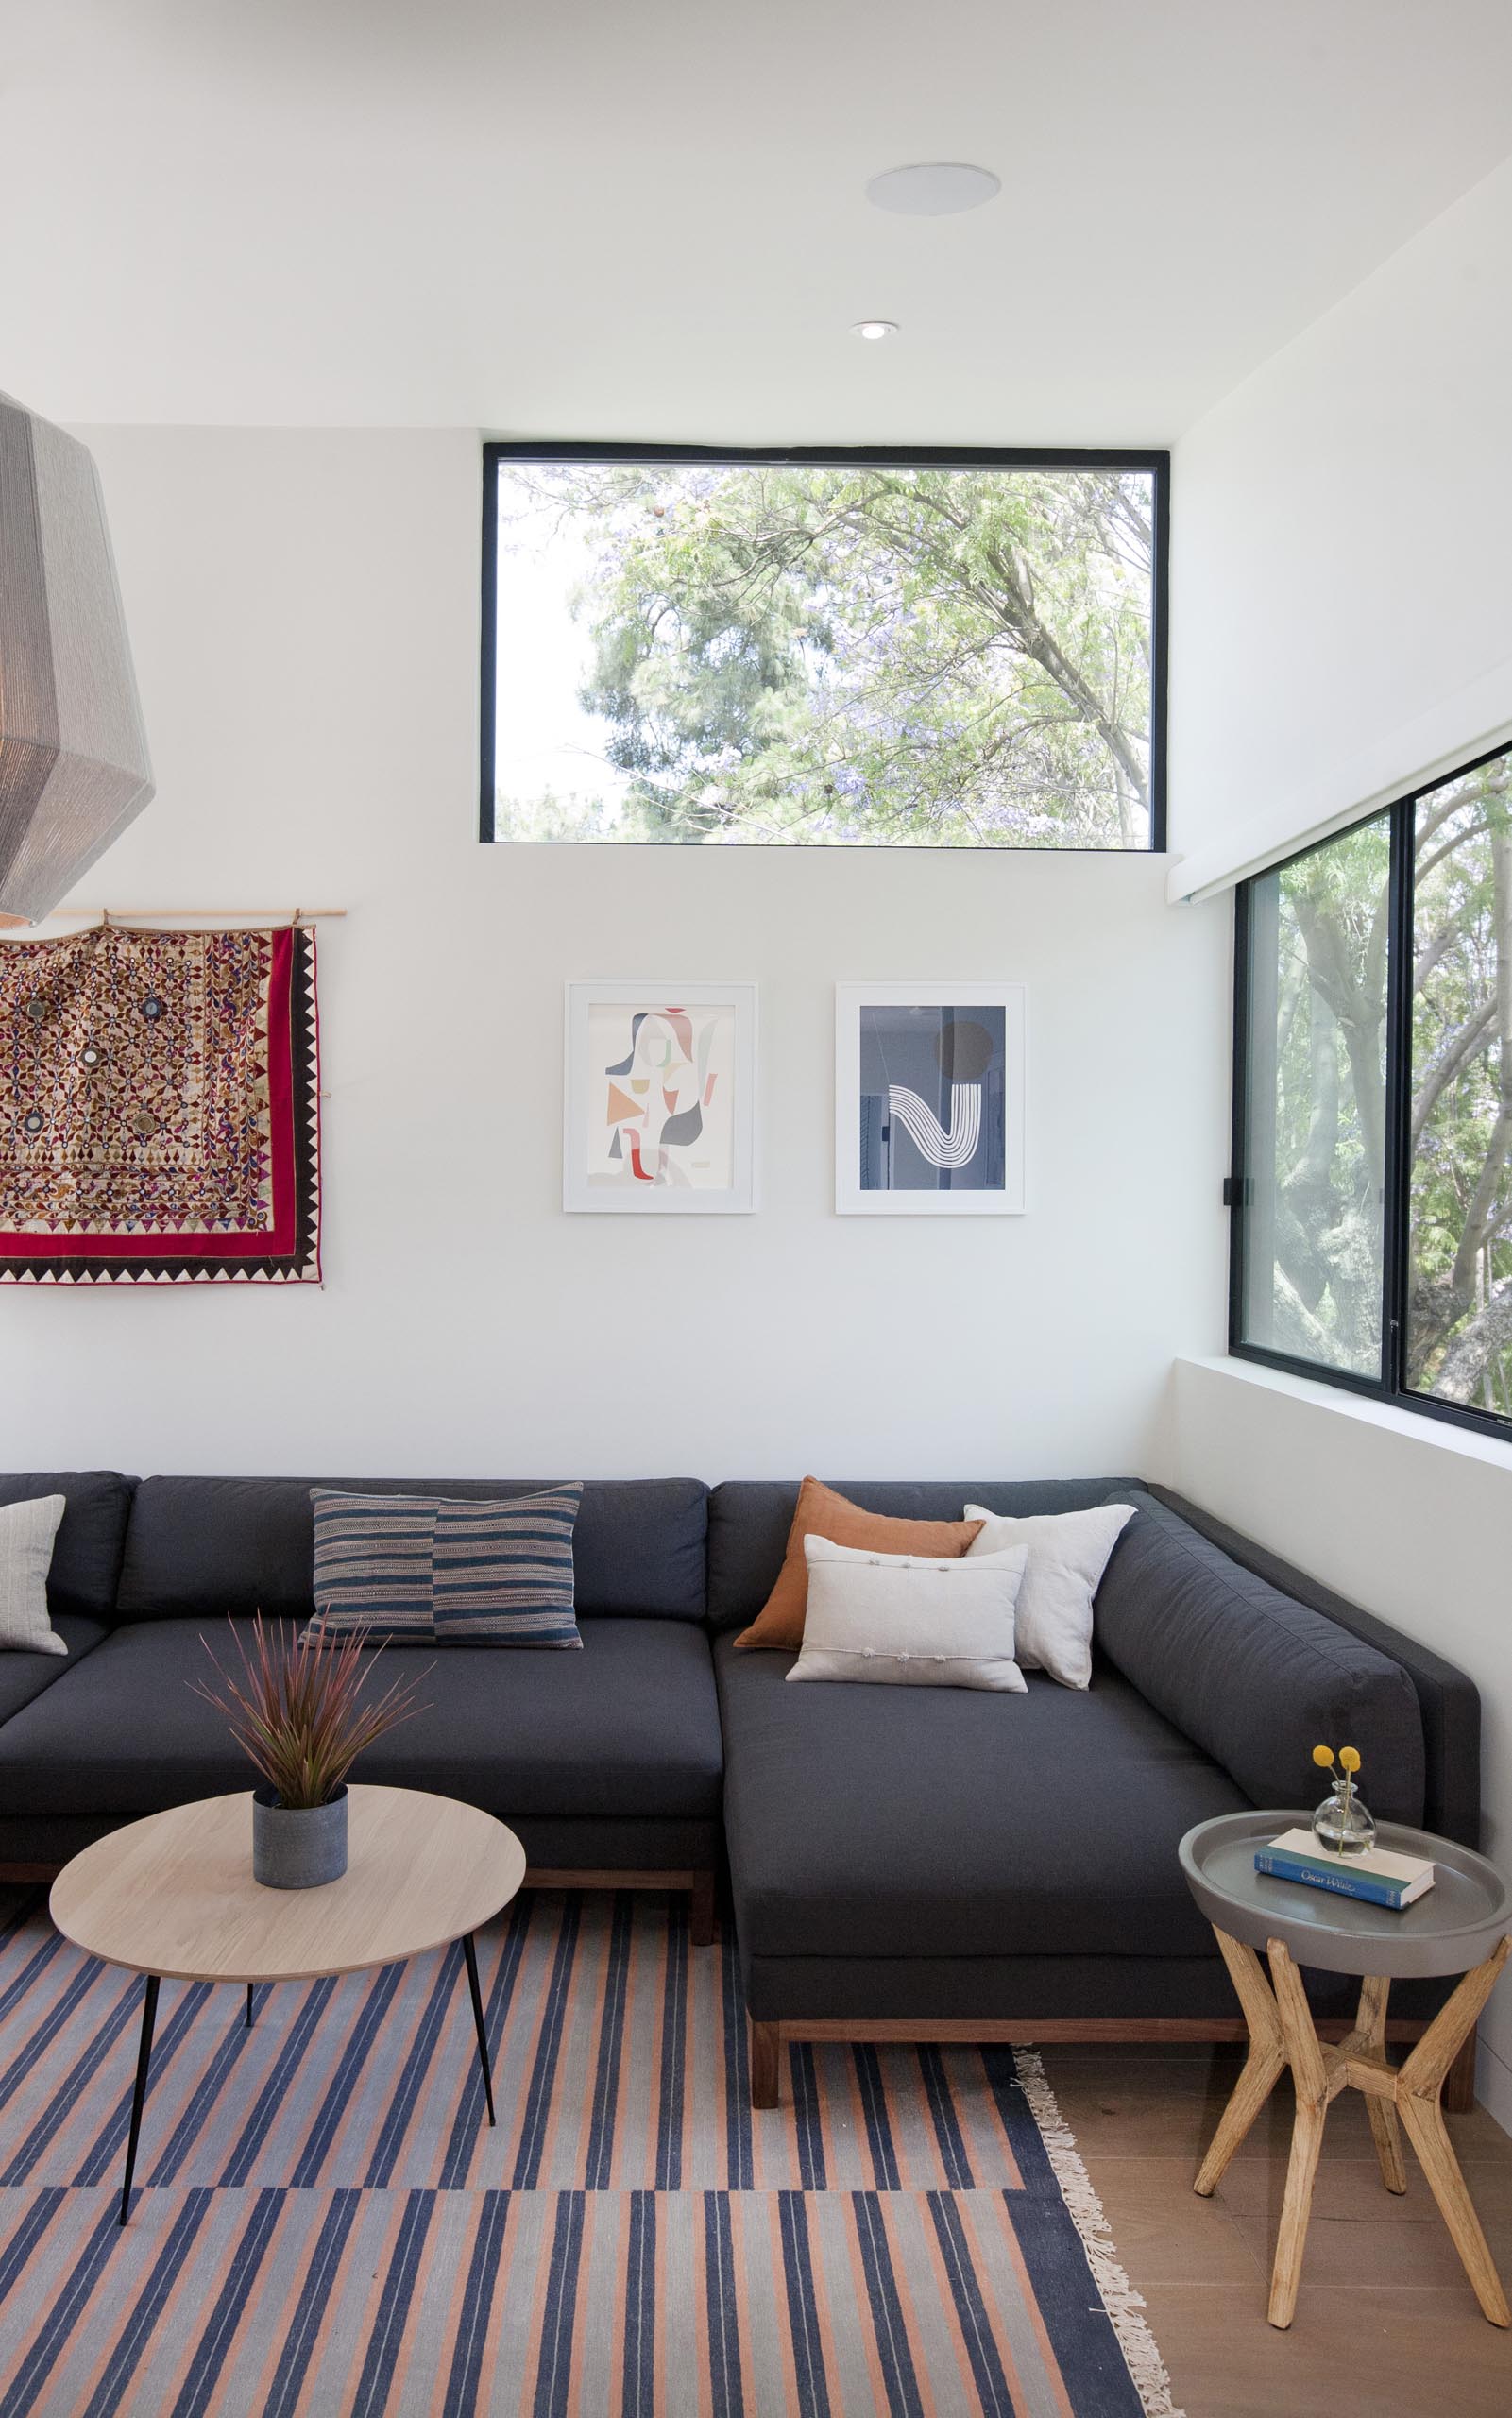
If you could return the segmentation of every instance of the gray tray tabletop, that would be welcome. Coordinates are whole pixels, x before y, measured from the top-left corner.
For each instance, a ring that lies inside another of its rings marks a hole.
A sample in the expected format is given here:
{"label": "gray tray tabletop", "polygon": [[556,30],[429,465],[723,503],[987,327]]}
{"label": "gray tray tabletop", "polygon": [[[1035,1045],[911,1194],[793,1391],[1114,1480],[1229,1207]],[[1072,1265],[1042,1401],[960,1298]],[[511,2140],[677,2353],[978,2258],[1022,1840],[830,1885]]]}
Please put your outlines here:
{"label": "gray tray tabletop", "polygon": [[1401,1912],[1255,1872],[1254,1851],[1289,1828],[1310,1828],[1311,1813],[1294,1810],[1258,1810],[1226,1815],[1198,1825],[1181,1839],[1179,1853],[1184,1877],[1200,1910],[1214,1925],[1253,1949],[1278,1937],[1300,1965],[1349,1975],[1423,1978],[1465,1972],[1483,1962],[1512,1928],[1512,1888],[1487,1859],[1454,1842],[1403,1825],[1382,1823],[1375,1842],[1381,1849],[1431,1860],[1436,1867],[1434,1887]]}

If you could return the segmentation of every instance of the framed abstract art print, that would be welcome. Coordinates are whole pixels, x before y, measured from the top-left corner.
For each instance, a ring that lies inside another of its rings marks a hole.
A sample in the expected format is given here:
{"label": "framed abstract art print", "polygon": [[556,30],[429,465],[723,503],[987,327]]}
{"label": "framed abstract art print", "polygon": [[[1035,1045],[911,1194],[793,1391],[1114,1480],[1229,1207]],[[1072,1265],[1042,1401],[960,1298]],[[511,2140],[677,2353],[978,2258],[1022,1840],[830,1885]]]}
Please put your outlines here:
{"label": "framed abstract art print", "polygon": [[756,1052],[756,985],[753,982],[574,981],[567,984],[564,1166],[564,1208],[569,1211],[688,1214],[750,1212],[755,1206],[755,1097]]}
{"label": "framed abstract art print", "polygon": [[836,1065],[836,1207],[839,1214],[978,1215],[1021,1213],[1025,1210],[1026,995],[1023,985],[943,981],[837,985]]}

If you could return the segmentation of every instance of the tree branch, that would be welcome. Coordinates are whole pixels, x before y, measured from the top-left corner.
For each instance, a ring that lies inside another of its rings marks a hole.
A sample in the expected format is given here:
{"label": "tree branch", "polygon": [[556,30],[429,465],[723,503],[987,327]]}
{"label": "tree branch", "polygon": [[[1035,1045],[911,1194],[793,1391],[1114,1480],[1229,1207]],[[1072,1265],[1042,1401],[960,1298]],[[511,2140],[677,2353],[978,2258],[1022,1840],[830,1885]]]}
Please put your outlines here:
{"label": "tree branch", "polygon": [[1472,1402],[1490,1363],[1512,1343],[1512,1276],[1504,1279],[1484,1306],[1450,1343],[1430,1390],[1435,1398],[1468,1404]]}
{"label": "tree branch", "polygon": [[1495,999],[1487,1001],[1482,1008],[1443,1043],[1424,1071],[1412,1114],[1411,1141],[1414,1158],[1438,1100],[1468,1062],[1481,1051],[1496,1019]]}
{"label": "tree branch", "polygon": [[1499,1057],[1499,1110],[1457,1250],[1451,1283],[1453,1293],[1468,1303],[1473,1296],[1475,1262],[1496,1221],[1503,1179],[1512,1149],[1512,834],[1504,823],[1492,835],[1494,925],[1497,940],[1494,1006]]}

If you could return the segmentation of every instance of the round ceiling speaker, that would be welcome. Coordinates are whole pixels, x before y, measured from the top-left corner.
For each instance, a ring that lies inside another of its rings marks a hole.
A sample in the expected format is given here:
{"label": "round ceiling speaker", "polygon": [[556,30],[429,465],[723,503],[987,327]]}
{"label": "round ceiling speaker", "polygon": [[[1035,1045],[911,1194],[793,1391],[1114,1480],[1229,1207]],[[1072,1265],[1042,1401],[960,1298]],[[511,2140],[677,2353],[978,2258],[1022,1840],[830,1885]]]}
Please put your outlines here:
{"label": "round ceiling speaker", "polygon": [[866,184],[867,198],[877,208],[896,213],[922,216],[955,214],[984,205],[999,193],[1002,181],[995,174],[980,166],[952,162],[932,162],[902,166],[875,175]]}

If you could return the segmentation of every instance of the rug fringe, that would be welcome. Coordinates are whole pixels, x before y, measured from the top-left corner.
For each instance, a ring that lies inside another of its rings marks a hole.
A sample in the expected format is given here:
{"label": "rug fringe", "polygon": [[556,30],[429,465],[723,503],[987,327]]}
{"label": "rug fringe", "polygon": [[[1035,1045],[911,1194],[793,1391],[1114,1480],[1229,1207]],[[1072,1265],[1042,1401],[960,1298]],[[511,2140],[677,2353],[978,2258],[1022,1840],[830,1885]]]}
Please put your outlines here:
{"label": "rug fringe", "polygon": [[1130,2283],[1110,2237],[1110,2226],[1071,2130],[1062,2118],[1038,2051],[1015,2048],[1014,2055],[1021,2085],[1045,2148],[1050,2166],[1081,2240],[1092,2273],[1147,2418],[1186,2418],[1173,2403],[1169,2375],[1143,2311],[1147,2304]]}

